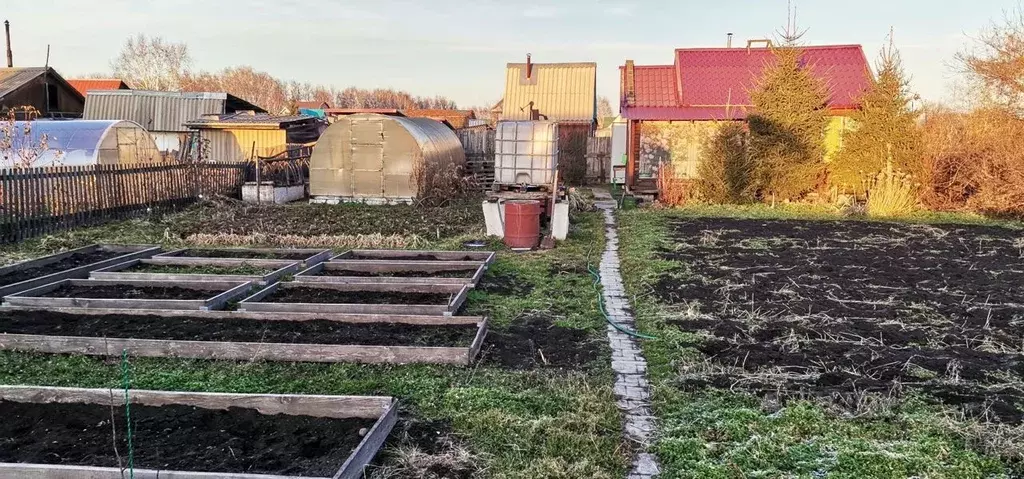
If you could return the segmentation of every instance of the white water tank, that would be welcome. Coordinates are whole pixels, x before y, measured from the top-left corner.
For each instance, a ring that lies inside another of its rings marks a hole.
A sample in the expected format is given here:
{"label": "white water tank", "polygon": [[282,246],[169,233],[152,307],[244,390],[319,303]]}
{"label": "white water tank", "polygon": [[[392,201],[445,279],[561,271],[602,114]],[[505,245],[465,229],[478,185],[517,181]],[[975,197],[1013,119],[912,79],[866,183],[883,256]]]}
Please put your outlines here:
{"label": "white water tank", "polygon": [[553,182],[558,163],[558,124],[550,121],[502,121],[497,124],[495,139],[495,183],[502,185],[549,185]]}

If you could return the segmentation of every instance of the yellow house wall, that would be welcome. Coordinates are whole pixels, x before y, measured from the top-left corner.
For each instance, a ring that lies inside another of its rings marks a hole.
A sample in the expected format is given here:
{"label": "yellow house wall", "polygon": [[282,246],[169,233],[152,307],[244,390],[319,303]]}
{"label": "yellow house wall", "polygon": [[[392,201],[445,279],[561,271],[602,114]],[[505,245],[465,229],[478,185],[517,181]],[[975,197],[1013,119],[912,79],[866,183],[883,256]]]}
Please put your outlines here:
{"label": "yellow house wall", "polygon": [[286,130],[227,129],[206,129],[200,131],[200,138],[209,146],[207,160],[219,162],[244,162],[252,159],[255,143],[255,155],[265,157],[273,156],[286,151]]}

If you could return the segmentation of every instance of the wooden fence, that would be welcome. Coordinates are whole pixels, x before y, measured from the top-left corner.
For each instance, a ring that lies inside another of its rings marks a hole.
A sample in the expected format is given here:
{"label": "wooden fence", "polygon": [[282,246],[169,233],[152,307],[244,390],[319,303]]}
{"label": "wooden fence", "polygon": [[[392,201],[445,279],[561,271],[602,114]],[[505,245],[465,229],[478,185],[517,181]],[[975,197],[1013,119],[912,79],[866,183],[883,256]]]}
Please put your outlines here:
{"label": "wooden fence", "polygon": [[216,195],[239,197],[246,164],[240,163],[164,164],[61,166],[0,169],[0,243],[9,243],[80,226],[93,225],[108,221],[132,217],[151,209],[171,208],[191,203],[201,196]]}
{"label": "wooden fence", "polygon": [[600,184],[609,182],[608,170],[610,167],[611,141],[611,137],[593,137],[587,139],[587,143],[586,162],[587,166],[585,178],[588,184]]}
{"label": "wooden fence", "polygon": [[465,151],[467,162],[467,174],[476,176],[477,180],[485,190],[494,182],[495,166],[495,157],[494,153],[495,141],[495,130],[478,127],[458,130],[457,134]]}

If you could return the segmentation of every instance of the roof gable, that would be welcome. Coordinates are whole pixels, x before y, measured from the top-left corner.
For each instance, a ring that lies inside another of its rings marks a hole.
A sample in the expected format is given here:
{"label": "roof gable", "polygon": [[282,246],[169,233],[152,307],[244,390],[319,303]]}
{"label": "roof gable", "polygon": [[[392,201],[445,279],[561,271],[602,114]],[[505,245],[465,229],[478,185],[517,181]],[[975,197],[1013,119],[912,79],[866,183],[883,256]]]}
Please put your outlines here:
{"label": "roof gable", "polygon": [[126,83],[119,79],[69,79],[68,82],[74,89],[84,96],[90,91],[95,90],[115,90],[128,89]]}
{"label": "roof gable", "polygon": [[501,119],[506,120],[534,120],[531,109],[536,111],[542,119],[556,121],[593,123],[596,119],[596,63],[531,63],[531,75],[527,79],[525,63],[508,63],[506,70],[505,94],[503,98]]}

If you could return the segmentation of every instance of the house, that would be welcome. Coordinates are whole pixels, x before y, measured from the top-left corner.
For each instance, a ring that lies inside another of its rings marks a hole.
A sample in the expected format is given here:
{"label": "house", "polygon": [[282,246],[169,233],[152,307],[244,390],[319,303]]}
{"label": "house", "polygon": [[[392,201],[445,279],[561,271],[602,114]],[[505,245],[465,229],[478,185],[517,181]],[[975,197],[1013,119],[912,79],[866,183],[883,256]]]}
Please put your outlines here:
{"label": "house", "polygon": [[267,158],[282,154],[289,149],[289,145],[298,146],[316,141],[327,124],[314,117],[303,115],[293,115],[279,116],[248,111],[223,114],[209,114],[187,121],[183,124],[195,133],[193,137],[202,145],[202,149],[195,149],[193,153],[201,153],[200,157],[193,156],[189,159],[195,159],[222,162],[243,162],[259,157]]}
{"label": "house", "polygon": [[[696,177],[701,145],[712,135],[723,122],[744,120],[752,108],[749,92],[756,84],[764,68],[774,58],[769,41],[763,41],[767,46],[753,47],[758,41],[749,41],[746,47],[704,48],[684,48],[675,50],[672,64],[661,65],[636,65],[629,59],[620,69],[620,109],[622,117],[628,121],[626,183],[639,193],[657,193],[656,181],[659,167],[663,162],[671,162],[678,177],[691,179]],[[825,141],[828,158],[840,146],[842,132],[850,125],[848,114],[859,107],[859,96],[869,87],[873,77],[861,45],[822,45],[803,47],[803,63],[831,89],[828,104],[833,116]]]}
{"label": "house", "polygon": [[330,103],[326,101],[296,101],[295,104],[295,110],[297,111],[302,109],[315,110],[324,110],[328,109],[332,107]]}
{"label": "house", "polygon": [[158,147],[166,159],[177,159],[188,154],[182,150],[192,147],[185,143],[190,131],[185,123],[208,114],[224,114],[242,111],[252,111],[258,113],[267,113],[262,108],[227,93],[215,92],[164,92],[140,90],[110,90],[106,91],[90,91],[86,96],[83,118],[89,120],[130,120],[143,126],[153,135]]}
{"label": "house", "polygon": [[[52,68],[48,67],[0,68],[0,114],[6,117],[8,111],[12,109],[18,110],[22,107],[33,107],[41,118],[78,118],[82,116],[85,98]],[[18,119],[26,119],[23,114],[17,114]]]}
{"label": "house", "polygon": [[469,126],[469,120],[476,119],[475,111],[469,110],[456,110],[434,109],[413,109],[409,110],[403,110],[404,115],[411,118],[428,118],[443,122],[450,124],[453,129],[462,129]]}
{"label": "house", "polygon": [[127,90],[129,88],[125,82],[119,79],[69,79],[68,83],[73,87],[85,98],[88,91],[107,90]]}

